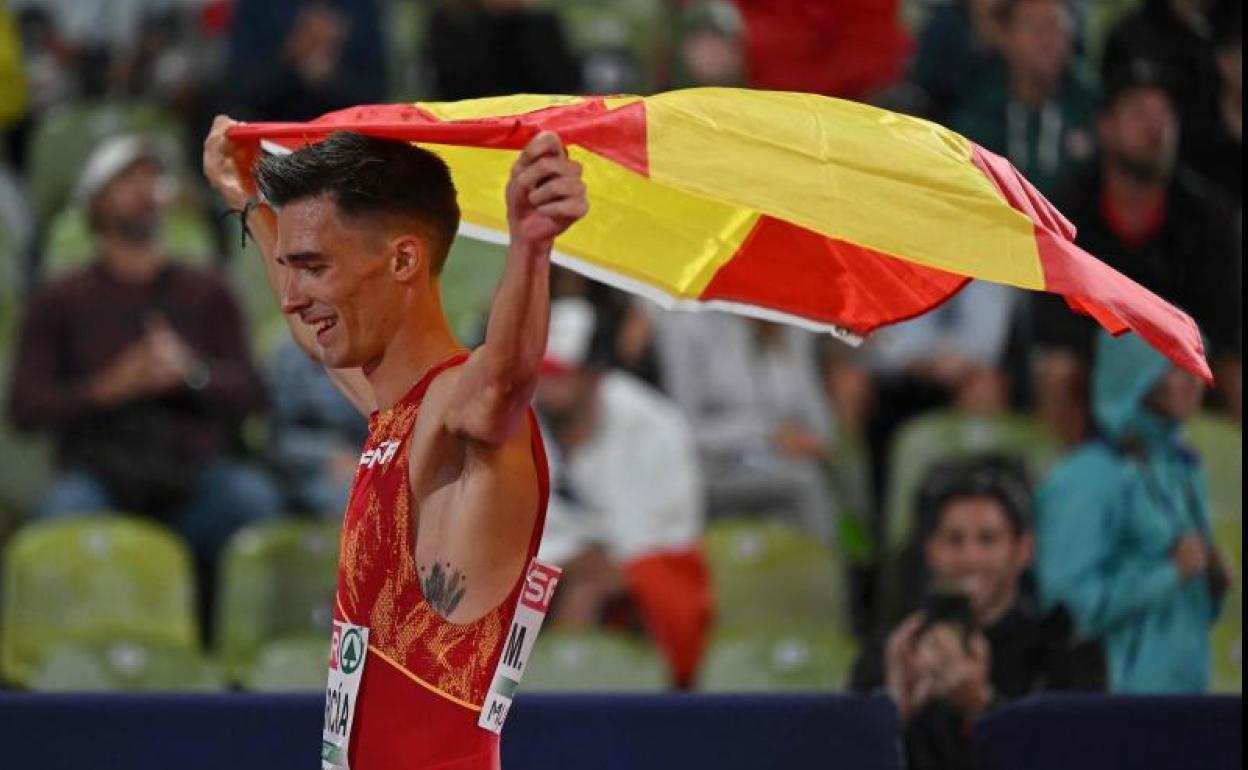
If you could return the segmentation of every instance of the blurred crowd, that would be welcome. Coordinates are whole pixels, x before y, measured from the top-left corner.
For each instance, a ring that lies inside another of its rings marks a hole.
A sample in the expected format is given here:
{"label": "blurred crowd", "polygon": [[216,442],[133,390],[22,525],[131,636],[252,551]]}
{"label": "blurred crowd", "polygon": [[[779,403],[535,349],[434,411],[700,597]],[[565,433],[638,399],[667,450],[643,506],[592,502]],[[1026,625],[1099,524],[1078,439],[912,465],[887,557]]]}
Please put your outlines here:
{"label": "blurred crowd", "polygon": [[[858,349],[795,329],[728,315],[671,313],[560,271],[554,276],[550,350],[537,402],[552,460],[553,499],[544,552],[567,570],[553,624],[643,631],[662,649],[674,686],[691,686],[714,626],[716,600],[701,536],[716,520],[745,516],[782,521],[832,549],[844,566],[849,593],[845,621],[863,645],[850,685],[887,691],[898,701],[915,766],[956,767],[966,762],[964,724],[998,703],[1044,688],[1196,692],[1210,685],[1209,631],[1234,574],[1213,541],[1209,490],[1182,428],[1201,410],[1242,422],[1242,12],[1238,0],[457,0],[8,0],[0,1],[0,349],[10,427],[52,439],[56,471],[10,522],[119,510],[152,516],[180,532],[192,548],[209,603],[222,547],[240,526],[290,516],[339,517],[367,427],[310,360],[284,339],[257,267],[197,172],[198,146],[216,112],[242,119],[301,120],[353,104],[533,93],[644,93],[698,85],[810,91],[862,101],[941,122],[1011,161],[1073,221],[1085,249],[1197,318],[1218,383],[1210,392],[1132,338],[1112,340],[1056,297],[973,283],[933,313],[882,331]],[[1022,429],[1015,443],[944,438],[928,464],[902,462],[917,422],[934,417]],[[486,305],[457,284],[443,286],[450,316],[471,344]]]}

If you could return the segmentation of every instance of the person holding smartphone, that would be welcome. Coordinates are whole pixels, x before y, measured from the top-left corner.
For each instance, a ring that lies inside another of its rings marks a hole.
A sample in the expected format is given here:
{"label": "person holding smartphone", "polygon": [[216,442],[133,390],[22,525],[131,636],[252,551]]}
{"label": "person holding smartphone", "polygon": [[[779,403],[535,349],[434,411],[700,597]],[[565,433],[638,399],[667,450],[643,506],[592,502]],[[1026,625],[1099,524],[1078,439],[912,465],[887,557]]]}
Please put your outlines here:
{"label": "person holding smartphone", "polygon": [[1042,615],[1023,589],[1021,580],[1033,557],[1030,493],[1020,471],[1004,458],[978,458],[940,465],[927,476],[919,498],[920,554],[929,592],[919,607],[885,637],[867,645],[852,672],[851,687],[857,691],[885,690],[896,703],[903,726],[909,768],[951,770],[973,767],[969,727],[995,705],[1041,690],[1102,690],[1105,682],[1104,654],[1098,643],[1079,640],[1068,615],[1060,609]]}

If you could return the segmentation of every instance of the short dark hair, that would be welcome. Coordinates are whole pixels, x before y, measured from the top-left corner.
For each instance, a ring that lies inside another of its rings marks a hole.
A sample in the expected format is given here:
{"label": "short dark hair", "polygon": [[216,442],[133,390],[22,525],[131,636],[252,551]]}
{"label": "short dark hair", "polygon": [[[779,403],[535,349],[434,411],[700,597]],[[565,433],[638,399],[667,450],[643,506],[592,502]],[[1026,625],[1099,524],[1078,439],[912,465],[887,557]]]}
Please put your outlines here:
{"label": "short dark hair", "polygon": [[[993,11],[998,22],[1004,24],[1012,22],[1015,11],[1026,2],[1033,0],[999,0],[998,4]],[[1058,6],[1067,13],[1069,19],[1070,9],[1065,0],[1035,0],[1037,1],[1048,2]]]}
{"label": "short dark hair", "polygon": [[1015,537],[1029,533],[1032,528],[1032,497],[1025,467],[1017,457],[1001,454],[990,454],[944,462],[936,466],[926,475],[918,494],[918,509],[921,540],[925,542],[935,533],[949,504],[959,499],[985,497],[998,501]]}
{"label": "short dark hair", "polygon": [[381,139],[351,132],[334,132],[321,142],[306,146],[289,154],[266,156],[255,167],[255,179],[264,198],[275,207],[328,194],[347,218],[380,215],[407,217],[419,223],[433,250],[431,269],[434,276],[440,273],[459,225],[460,215],[456,192],[449,168],[436,154],[403,141]]}

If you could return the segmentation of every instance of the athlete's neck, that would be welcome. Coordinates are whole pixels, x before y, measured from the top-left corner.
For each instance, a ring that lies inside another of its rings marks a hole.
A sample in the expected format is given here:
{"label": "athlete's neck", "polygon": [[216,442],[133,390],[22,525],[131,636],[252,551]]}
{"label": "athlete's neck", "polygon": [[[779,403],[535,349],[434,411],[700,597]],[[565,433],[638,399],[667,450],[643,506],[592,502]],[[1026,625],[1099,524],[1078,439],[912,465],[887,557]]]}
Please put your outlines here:
{"label": "athlete's neck", "polygon": [[450,330],[438,298],[438,288],[435,283],[427,299],[406,309],[405,320],[377,360],[362,369],[372,388],[378,409],[388,409],[401,400],[418,380],[432,368],[463,349]]}

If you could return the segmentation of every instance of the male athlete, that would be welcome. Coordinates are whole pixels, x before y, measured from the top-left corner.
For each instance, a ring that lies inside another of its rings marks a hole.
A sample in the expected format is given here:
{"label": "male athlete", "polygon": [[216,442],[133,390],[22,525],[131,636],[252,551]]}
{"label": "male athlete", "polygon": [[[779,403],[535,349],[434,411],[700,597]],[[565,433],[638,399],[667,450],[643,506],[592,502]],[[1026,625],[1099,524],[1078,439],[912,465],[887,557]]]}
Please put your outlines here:
{"label": "male athlete", "polygon": [[474,770],[499,767],[498,735],[478,724],[499,728],[512,692],[492,688],[496,668],[519,671],[514,644],[500,662],[505,643],[525,638],[513,625],[535,606],[526,588],[553,583],[554,574],[530,565],[540,540],[549,484],[541,442],[529,408],[547,340],[549,256],[553,240],[587,212],[579,165],[568,158],[557,135],[541,132],[522,150],[505,191],[512,240],[482,347],[465,352],[451,334],[440,303],[438,277],[460,219],[448,167],[435,155],[409,144],[341,132],[286,156],[265,158],[254,171],[262,203],[256,208],[248,169],[237,169],[228,130],[235,121],[218,116],[204,147],[204,173],[232,208],[248,211],[246,224],[259,245],[272,286],[299,345],[322,364],[347,397],[370,418],[370,432],[344,520],[322,754],[323,768]]}

